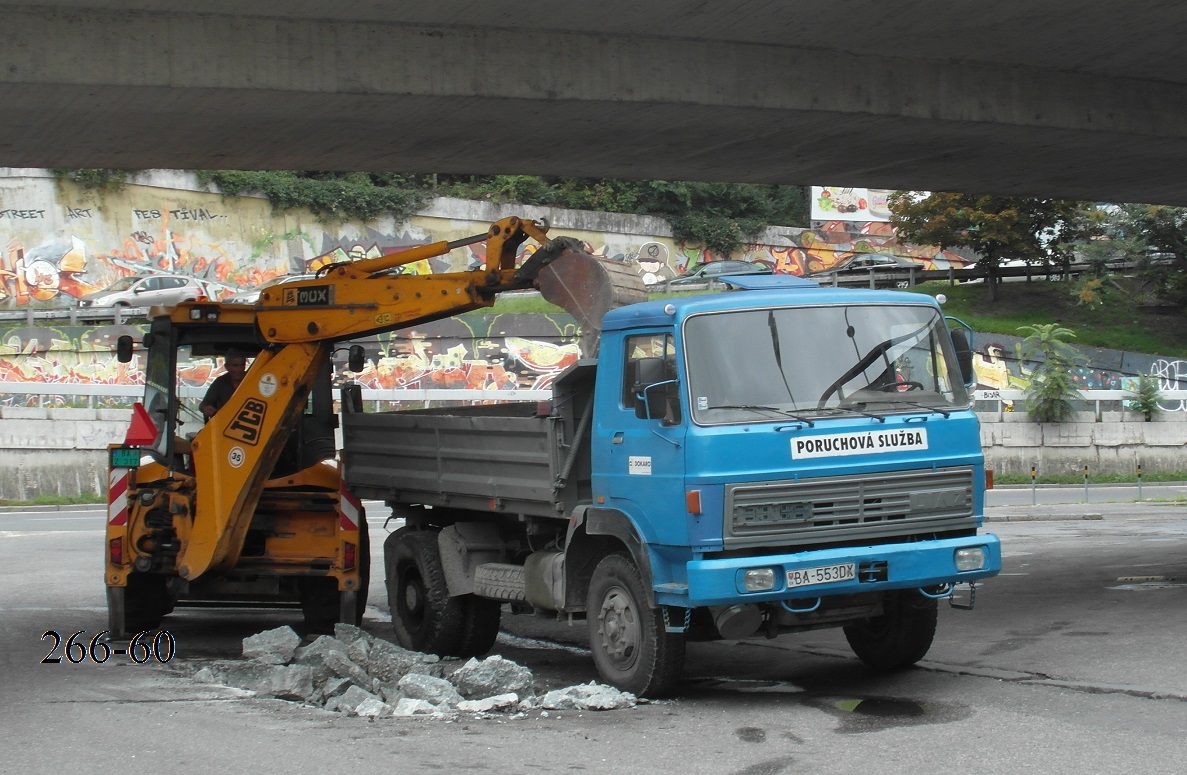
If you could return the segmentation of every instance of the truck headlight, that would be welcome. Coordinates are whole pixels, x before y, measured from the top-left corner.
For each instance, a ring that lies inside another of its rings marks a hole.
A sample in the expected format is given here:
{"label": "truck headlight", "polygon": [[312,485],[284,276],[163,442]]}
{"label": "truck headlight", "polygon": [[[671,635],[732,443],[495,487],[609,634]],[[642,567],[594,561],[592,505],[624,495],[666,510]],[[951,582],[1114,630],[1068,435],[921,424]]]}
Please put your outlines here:
{"label": "truck headlight", "polygon": [[768,591],[774,589],[776,577],[774,568],[757,568],[745,570],[743,574],[743,586],[747,592],[755,592]]}
{"label": "truck headlight", "polygon": [[962,572],[978,570],[984,568],[986,559],[985,555],[985,551],[983,547],[970,547],[957,549],[954,555],[955,566],[957,570]]}

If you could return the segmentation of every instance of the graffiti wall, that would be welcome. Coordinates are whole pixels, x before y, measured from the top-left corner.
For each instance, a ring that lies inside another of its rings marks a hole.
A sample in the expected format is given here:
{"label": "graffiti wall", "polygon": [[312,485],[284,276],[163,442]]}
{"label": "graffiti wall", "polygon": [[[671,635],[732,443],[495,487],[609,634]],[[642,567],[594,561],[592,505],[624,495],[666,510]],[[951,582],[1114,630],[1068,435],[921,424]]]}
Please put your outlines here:
{"label": "graffiti wall", "polygon": [[[214,299],[248,289],[280,275],[311,272],[326,265],[392,253],[417,245],[481,233],[489,223],[450,213],[443,199],[405,224],[382,218],[374,222],[326,225],[304,210],[275,212],[265,199],[244,196],[228,197],[202,188],[191,174],[166,171],[140,173],[118,192],[97,193],[54,178],[47,170],[0,170],[0,308],[67,307],[127,276],[150,274],[184,275],[200,280]],[[800,275],[836,266],[857,253],[888,252],[917,260],[925,269],[964,265],[970,260],[953,252],[899,244],[888,224],[829,221],[814,229],[768,229],[763,242],[745,246],[734,257],[770,265],[775,271]],[[663,234],[641,233],[633,223],[650,221],[665,230],[655,219],[593,214],[607,228],[564,231],[583,240],[592,252],[631,264],[650,285],[678,275],[694,262],[714,259],[703,246],[678,243]],[[469,270],[484,260],[482,243],[404,268],[409,273]],[[589,223],[591,213],[555,220]]]}

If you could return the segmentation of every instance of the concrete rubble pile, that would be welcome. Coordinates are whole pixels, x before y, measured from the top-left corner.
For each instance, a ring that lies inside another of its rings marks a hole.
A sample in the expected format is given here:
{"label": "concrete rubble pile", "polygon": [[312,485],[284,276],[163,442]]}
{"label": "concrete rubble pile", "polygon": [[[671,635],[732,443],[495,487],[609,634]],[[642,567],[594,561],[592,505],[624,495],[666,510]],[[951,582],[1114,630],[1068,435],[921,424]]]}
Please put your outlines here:
{"label": "concrete rubble pile", "polygon": [[324,635],[302,647],[300,636],[288,626],[262,632],[243,639],[243,660],[222,660],[203,667],[195,675],[196,680],[230,686],[267,696],[306,703],[346,714],[367,717],[406,716],[455,717],[463,713],[483,715],[497,713],[521,717],[531,711],[570,710],[609,710],[634,707],[638,701],[634,695],[592,682],[536,695],[531,670],[495,654],[481,661],[473,658],[463,664],[404,649],[352,625],[337,624],[334,636]]}

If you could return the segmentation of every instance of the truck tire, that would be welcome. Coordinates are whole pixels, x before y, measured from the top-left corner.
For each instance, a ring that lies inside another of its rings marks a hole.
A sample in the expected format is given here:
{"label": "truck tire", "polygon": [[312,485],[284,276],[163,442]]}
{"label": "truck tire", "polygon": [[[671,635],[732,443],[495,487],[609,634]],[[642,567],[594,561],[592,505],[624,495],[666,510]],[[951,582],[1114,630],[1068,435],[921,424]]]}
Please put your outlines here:
{"label": "truck tire", "polygon": [[467,640],[467,602],[459,597],[450,597],[440,559],[436,532],[402,528],[388,537],[385,547],[388,599],[394,629],[398,643],[407,649],[445,656],[461,656]]}
{"label": "truck tire", "polygon": [[937,600],[921,596],[916,590],[898,590],[885,594],[883,615],[844,628],[844,634],[854,653],[869,667],[879,670],[895,670],[911,666],[924,657],[932,644],[937,624]]}
{"label": "truck tire", "polygon": [[683,634],[666,632],[660,611],[649,607],[641,574],[629,558],[621,554],[611,554],[601,560],[592,574],[587,600],[587,621],[592,654],[599,673],[607,682],[622,690],[646,697],[659,697],[670,691],[677,681],[683,668],[685,645]]}
{"label": "truck tire", "polygon": [[465,657],[481,656],[489,652],[497,639],[501,618],[501,603],[474,595],[465,595],[460,597],[465,607],[465,631],[459,649],[460,653],[456,656]]}

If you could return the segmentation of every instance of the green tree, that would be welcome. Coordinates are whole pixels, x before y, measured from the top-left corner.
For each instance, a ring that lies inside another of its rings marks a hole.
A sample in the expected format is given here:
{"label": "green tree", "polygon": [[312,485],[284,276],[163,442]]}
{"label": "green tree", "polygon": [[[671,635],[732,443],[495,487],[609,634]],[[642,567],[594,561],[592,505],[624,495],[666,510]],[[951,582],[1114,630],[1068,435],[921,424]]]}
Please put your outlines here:
{"label": "green tree", "polygon": [[921,195],[916,192],[898,191],[890,196],[891,222],[902,239],[917,244],[969,248],[979,256],[977,266],[987,271],[990,301],[997,301],[998,264],[1003,260],[1018,259],[1030,262],[1051,261],[1067,265],[1073,257],[1073,245],[1084,240],[1094,228],[1090,205],[1072,200],[1026,198],[944,192]]}
{"label": "green tree", "polygon": [[1153,417],[1162,410],[1159,403],[1161,399],[1161,392],[1158,379],[1152,375],[1140,374],[1138,378],[1138,382],[1135,390],[1131,392],[1131,397],[1128,403],[1132,409],[1144,415],[1147,422],[1152,421]]}
{"label": "green tree", "polygon": [[1117,230],[1125,237],[1136,241],[1146,249],[1136,252],[1136,265],[1141,275],[1160,297],[1181,307],[1187,307],[1187,208],[1137,204],[1121,205],[1117,220]]}
{"label": "green tree", "polygon": [[1075,401],[1083,399],[1074,379],[1074,371],[1086,362],[1086,358],[1065,340],[1075,337],[1075,333],[1054,323],[1045,325],[1023,326],[1018,329],[1025,337],[1019,348],[1018,356],[1021,361],[1038,361],[1030,376],[1030,383],[1026,389],[1025,406],[1030,417],[1037,422],[1061,422],[1075,416]]}
{"label": "green tree", "polygon": [[276,208],[304,207],[330,220],[371,219],[386,212],[403,221],[434,196],[448,196],[510,204],[525,204],[657,216],[669,221],[676,241],[705,246],[715,254],[726,257],[767,226],[806,226],[808,222],[807,196],[801,186],[689,182],[652,180],[617,180],[526,176],[424,175],[274,171],[199,171],[201,181],[215,184],[227,194],[257,192],[267,197]]}

